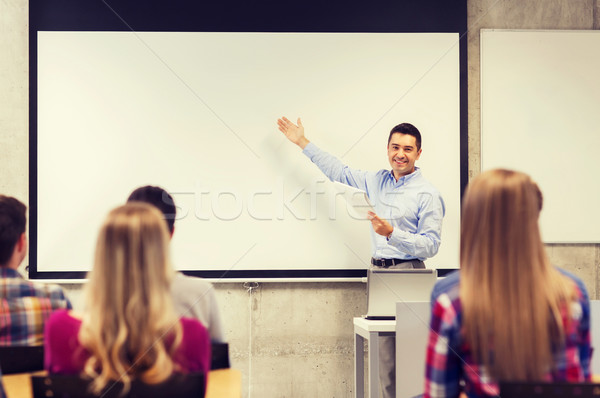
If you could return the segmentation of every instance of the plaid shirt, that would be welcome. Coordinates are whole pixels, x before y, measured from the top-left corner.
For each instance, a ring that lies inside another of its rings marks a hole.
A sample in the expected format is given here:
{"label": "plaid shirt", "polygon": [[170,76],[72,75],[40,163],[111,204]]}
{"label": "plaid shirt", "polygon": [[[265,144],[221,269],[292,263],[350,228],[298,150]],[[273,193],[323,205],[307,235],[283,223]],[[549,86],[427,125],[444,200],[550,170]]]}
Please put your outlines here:
{"label": "plaid shirt", "polygon": [[[484,366],[474,362],[469,345],[464,340],[462,332],[462,310],[459,295],[459,272],[457,271],[437,283],[433,290],[431,299],[432,312],[426,359],[425,388],[424,397],[459,397],[462,388],[469,398],[488,397],[498,397],[499,390],[497,382],[489,377]],[[579,278],[559,269],[561,273],[575,281],[578,299],[571,307],[571,320],[568,329],[565,325],[566,345],[559,351],[554,353],[555,361],[555,369],[545,375],[545,381],[587,381],[591,380],[590,367],[592,349],[590,345],[590,304],[585,286]]]}
{"label": "plaid shirt", "polygon": [[61,308],[72,309],[71,304],[60,287],[55,285],[41,284],[35,284],[24,279],[16,270],[0,267],[0,346],[29,345],[43,345],[44,324],[54,310]]}

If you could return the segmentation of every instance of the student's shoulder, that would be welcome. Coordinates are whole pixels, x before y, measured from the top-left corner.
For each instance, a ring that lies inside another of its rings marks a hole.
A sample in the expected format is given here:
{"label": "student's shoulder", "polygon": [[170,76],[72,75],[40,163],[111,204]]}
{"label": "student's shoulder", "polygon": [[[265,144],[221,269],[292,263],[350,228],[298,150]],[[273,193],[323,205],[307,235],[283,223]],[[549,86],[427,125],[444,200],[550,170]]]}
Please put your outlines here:
{"label": "student's shoulder", "polygon": [[582,298],[583,299],[587,301],[589,300],[589,296],[587,290],[587,289],[582,279],[570,272],[563,269],[559,267],[555,267],[555,269],[559,271],[562,275],[574,282],[579,294]]}
{"label": "student's shoulder", "polygon": [[452,301],[458,297],[458,292],[460,280],[460,272],[461,271],[457,270],[452,272],[442,279],[438,280],[434,286],[432,290],[431,297],[431,302],[432,304],[436,302],[440,296],[446,294]]}
{"label": "student's shoulder", "polygon": [[190,288],[195,292],[199,292],[201,293],[207,290],[213,290],[213,286],[212,283],[202,278],[184,275],[183,273],[178,272],[174,277],[172,283],[172,289],[174,293],[180,292],[184,293],[189,291]]}
{"label": "student's shoulder", "polygon": [[67,297],[63,288],[56,284],[47,283],[39,282],[33,282],[29,281],[32,285],[32,289],[38,292],[38,296],[42,297],[46,297],[55,300],[67,300]]}
{"label": "student's shoulder", "polygon": [[78,317],[73,315],[71,311],[67,309],[60,309],[53,312],[52,313],[46,322],[46,328],[52,330],[59,329],[63,330],[70,329],[77,329],[81,326],[82,320]]}
{"label": "student's shoulder", "polygon": [[7,278],[3,280],[3,284],[7,286],[7,289],[12,291],[14,295],[27,296],[31,296],[55,299],[65,299],[66,297],[63,289],[59,285],[29,280],[22,278]]}
{"label": "student's shoulder", "polygon": [[196,336],[201,337],[205,336],[208,340],[209,338],[208,330],[206,328],[198,319],[185,317],[181,317],[180,320],[184,336]]}
{"label": "student's shoulder", "polygon": [[47,291],[53,294],[59,294],[64,295],[64,289],[60,286],[56,284],[37,282],[38,286],[43,285],[46,290]]}

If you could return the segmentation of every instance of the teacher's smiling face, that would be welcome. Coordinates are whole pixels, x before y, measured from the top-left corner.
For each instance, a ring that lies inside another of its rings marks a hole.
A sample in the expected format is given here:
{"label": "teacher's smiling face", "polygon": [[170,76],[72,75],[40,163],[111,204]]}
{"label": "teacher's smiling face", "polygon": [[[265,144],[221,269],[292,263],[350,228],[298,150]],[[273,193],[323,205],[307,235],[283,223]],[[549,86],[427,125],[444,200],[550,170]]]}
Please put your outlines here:
{"label": "teacher's smiling face", "polygon": [[396,180],[415,171],[415,163],[419,158],[421,153],[421,149],[417,149],[416,137],[406,134],[398,133],[394,133],[389,141],[387,149],[389,161]]}

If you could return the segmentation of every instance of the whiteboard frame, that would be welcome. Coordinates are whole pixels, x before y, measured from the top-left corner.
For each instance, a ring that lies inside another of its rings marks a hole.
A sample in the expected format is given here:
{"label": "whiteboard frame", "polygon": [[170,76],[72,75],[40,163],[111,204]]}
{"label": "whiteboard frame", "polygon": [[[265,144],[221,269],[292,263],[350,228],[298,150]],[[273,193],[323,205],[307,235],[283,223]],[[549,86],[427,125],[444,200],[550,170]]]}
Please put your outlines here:
{"label": "whiteboard frame", "polygon": [[[460,41],[460,155],[461,193],[466,185],[468,161],[467,156],[466,109],[466,69],[466,1],[430,1],[420,5],[421,9],[411,9],[412,14],[402,12],[403,5],[398,4],[397,14],[392,16],[394,28],[390,28],[384,21],[391,15],[383,15],[387,10],[381,9],[382,15],[376,24],[372,19],[360,13],[345,21],[333,21],[330,15],[322,15],[319,21],[312,20],[306,21],[307,27],[296,27],[296,31],[350,31],[437,32],[463,32]],[[37,194],[35,181],[37,177],[36,160],[36,54],[37,32],[41,30],[130,30],[131,26],[114,26],[126,21],[131,23],[133,16],[106,23],[98,14],[84,8],[94,6],[71,3],[70,7],[82,9],[72,11],[75,16],[79,11],[82,20],[75,22],[64,19],[62,13],[68,1],[55,4],[50,1],[45,3],[31,2],[30,7],[30,197],[31,215],[30,219],[31,247],[29,273],[32,279],[82,279],[86,274],[79,272],[38,272],[36,261],[36,240],[35,231]],[[231,272],[226,278],[273,278],[282,280],[289,278],[361,278],[366,275],[366,269],[349,272],[345,270],[289,270],[283,269],[253,272]],[[224,272],[219,271],[215,273],[202,271],[188,273],[211,278],[220,278]],[[222,26],[223,31],[255,31],[240,26]],[[189,30],[193,16],[187,16],[180,30]],[[432,9],[446,17],[443,21],[431,17]],[[316,1],[314,5],[302,4],[307,9],[320,9],[321,4]],[[256,31],[270,31],[277,28],[255,26]],[[139,7],[150,8],[155,2],[140,2]],[[153,18],[148,18],[148,9],[141,17],[145,22]],[[207,30],[207,26],[201,27],[195,26],[193,30]],[[349,28],[346,24],[348,20],[353,21],[354,27]],[[325,30],[321,21],[331,23]],[[371,4],[373,9],[382,8],[377,4]],[[202,23],[207,24],[206,20],[219,20],[207,17]],[[265,10],[257,9],[253,11],[259,13]],[[146,27],[141,29],[154,30]]]}

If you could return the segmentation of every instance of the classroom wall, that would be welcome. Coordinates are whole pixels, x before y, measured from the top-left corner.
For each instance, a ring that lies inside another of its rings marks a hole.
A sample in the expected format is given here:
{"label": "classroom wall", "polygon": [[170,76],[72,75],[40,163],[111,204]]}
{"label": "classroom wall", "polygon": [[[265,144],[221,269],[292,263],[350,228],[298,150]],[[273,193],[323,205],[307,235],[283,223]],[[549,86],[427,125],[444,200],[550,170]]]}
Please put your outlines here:
{"label": "classroom wall", "polygon": [[[353,350],[352,317],[365,313],[365,285],[361,283],[273,283],[247,286],[240,283],[217,284],[216,289],[231,349],[232,365],[242,371],[244,397],[353,397]],[[0,193],[16,196],[27,203],[28,192],[28,2],[24,0],[0,0]],[[598,0],[473,0],[468,2],[468,19],[469,177],[477,175],[480,169],[479,44],[480,28],[515,29],[598,29],[600,25],[600,6]],[[548,249],[552,261],[582,277],[592,298],[598,298],[600,245],[550,245]],[[81,285],[67,284],[66,288],[76,307],[81,306]]]}
{"label": "classroom wall", "polygon": [[[479,59],[480,51],[479,29],[544,29],[585,30],[600,29],[600,2],[595,0],[474,0],[468,2],[468,102],[469,178],[476,176],[480,170],[480,66]],[[600,251],[600,244],[553,244],[547,245],[550,258],[553,263],[573,272],[584,280],[592,298],[598,298]],[[519,143],[507,143],[507,149],[511,145]]]}

